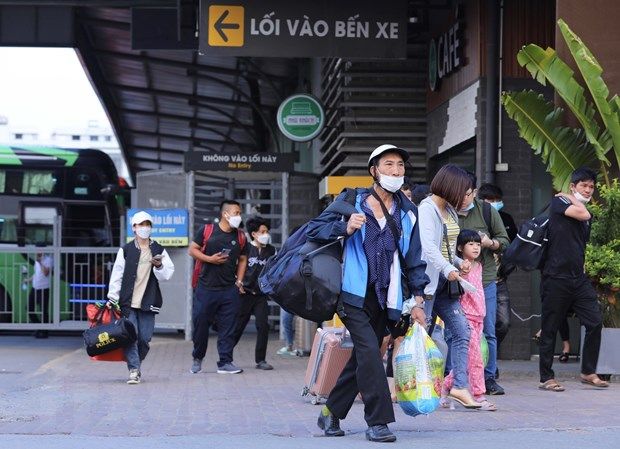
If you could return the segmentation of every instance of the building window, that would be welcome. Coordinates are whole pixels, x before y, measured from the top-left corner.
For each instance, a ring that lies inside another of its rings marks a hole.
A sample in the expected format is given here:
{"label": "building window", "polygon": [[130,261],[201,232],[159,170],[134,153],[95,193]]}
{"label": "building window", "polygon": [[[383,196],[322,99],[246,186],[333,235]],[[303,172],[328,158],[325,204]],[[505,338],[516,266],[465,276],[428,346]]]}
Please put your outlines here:
{"label": "building window", "polygon": [[90,137],[90,141],[97,141],[99,140],[99,136],[94,135],[90,135],[92,136],[88,136]]}
{"label": "building window", "polygon": [[111,140],[111,136],[107,135],[105,137],[105,141],[108,142],[112,141]]}
{"label": "building window", "polygon": [[16,140],[22,140],[23,138],[23,134],[21,133],[17,133],[13,135]]}
{"label": "building window", "polygon": [[80,136],[78,135],[72,135],[71,137],[73,141],[78,141],[80,140]]}

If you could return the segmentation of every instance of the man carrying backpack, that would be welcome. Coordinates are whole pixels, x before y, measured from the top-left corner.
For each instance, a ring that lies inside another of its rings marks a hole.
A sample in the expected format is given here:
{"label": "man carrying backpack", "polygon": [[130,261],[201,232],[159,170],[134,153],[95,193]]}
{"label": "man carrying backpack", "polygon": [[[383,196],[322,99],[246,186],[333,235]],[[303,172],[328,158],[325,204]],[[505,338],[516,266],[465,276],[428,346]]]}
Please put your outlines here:
{"label": "man carrying backpack", "polygon": [[596,175],[592,170],[582,167],[574,171],[571,176],[570,193],[559,193],[551,200],[548,233],[548,243],[542,271],[541,289],[542,305],[539,370],[540,370],[540,389],[557,392],[564,391],[564,387],[555,380],[552,368],[556,336],[560,323],[565,319],[568,310],[572,308],[585,329],[581,370],[581,382],[598,388],[605,388],[610,385],[599,378],[596,373],[601,339],[602,315],[596,292],[584,272],[585,248],[590,232],[591,215],[585,206],[591,199],[595,189]]}
{"label": "man carrying backpack", "polygon": [[[391,145],[381,145],[372,152],[368,161],[368,169],[375,182],[369,189],[356,189],[355,204],[356,212],[345,222],[341,214],[327,210],[308,224],[308,239],[317,242],[329,242],[345,236],[341,296],[345,316],[341,318],[351,335],[354,345],[353,352],[320,414],[317,423],[327,436],[344,436],[339,421],[345,419],[359,391],[365,404],[366,439],[377,442],[394,442],[396,438],[387,425],[395,420],[393,408],[380,350],[386,326],[399,320],[402,312],[407,315],[404,319],[407,325],[411,317],[421,324],[425,325],[424,304],[424,288],[429,281],[425,273],[426,263],[422,261],[417,209],[400,190],[405,172],[405,162],[410,158],[406,151]],[[347,193],[343,193],[335,201],[346,201]]]}
{"label": "man carrying backpack", "polygon": [[[483,332],[488,344],[488,362],[485,368],[486,395],[504,395],[504,389],[496,382],[497,362],[497,342],[495,325],[496,321],[497,299],[497,265],[495,259],[495,254],[500,254],[509,244],[508,236],[498,211],[482,200],[475,199],[475,191],[473,196],[464,198],[463,208],[459,213],[459,226],[463,229],[471,229],[479,232],[482,239],[481,245],[482,249],[481,255],[483,270],[483,281],[486,311],[483,326]],[[476,190],[477,180],[475,174],[469,173],[472,180],[472,189]]]}
{"label": "man carrying backpack", "polygon": [[217,374],[237,374],[244,371],[233,364],[233,350],[235,343],[235,334],[236,319],[240,305],[239,293],[245,293],[242,282],[247,266],[247,249],[245,233],[238,229],[242,221],[240,204],[233,200],[224,200],[220,206],[220,221],[216,224],[207,224],[200,228],[189,248],[189,254],[197,261],[197,265],[200,269],[198,282],[195,291],[192,314],[193,324],[193,362],[190,372],[195,374],[202,370],[202,362],[207,350],[210,327],[217,322],[218,338],[217,344],[219,355]]}

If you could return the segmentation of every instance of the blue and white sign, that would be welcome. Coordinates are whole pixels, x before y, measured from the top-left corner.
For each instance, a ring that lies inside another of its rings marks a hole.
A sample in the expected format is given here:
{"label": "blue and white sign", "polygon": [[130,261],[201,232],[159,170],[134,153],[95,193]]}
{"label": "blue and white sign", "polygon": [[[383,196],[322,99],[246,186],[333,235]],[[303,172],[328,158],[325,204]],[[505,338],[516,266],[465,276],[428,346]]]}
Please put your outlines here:
{"label": "blue and white sign", "polygon": [[144,211],[150,214],[153,219],[153,226],[151,238],[163,246],[187,246],[189,243],[189,218],[187,209],[132,209],[127,210],[126,223],[126,241],[129,242],[135,237],[131,224],[131,218],[136,213],[140,211]]}

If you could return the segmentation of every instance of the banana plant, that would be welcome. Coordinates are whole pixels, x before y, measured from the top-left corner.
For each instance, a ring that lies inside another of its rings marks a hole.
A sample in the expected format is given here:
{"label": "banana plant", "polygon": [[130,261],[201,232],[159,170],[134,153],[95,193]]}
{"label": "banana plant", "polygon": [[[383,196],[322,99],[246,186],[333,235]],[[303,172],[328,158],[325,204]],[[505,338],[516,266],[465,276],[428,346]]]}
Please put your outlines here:
{"label": "banana plant", "polygon": [[575,79],[573,71],[557,54],[553,48],[544,49],[534,44],[525,45],[517,56],[518,63],[527,69],[535,80],[544,85],[551,84],[581,125],[581,130],[562,126],[563,109],[545,100],[543,96],[531,91],[502,93],[502,103],[509,116],[517,122],[520,134],[542,158],[553,178],[554,187],[559,190],[565,190],[570,182],[570,173],[579,166],[599,166],[606,185],[610,186],[609,171],[610,161],[607,155],[614,154],[620,167],[620,100],[616,94],[609,100],[609,91],[602,77],[602,68],[588,48],[563,20],[559,19],[557,23],[594,102],[588,101],[585,88]]}

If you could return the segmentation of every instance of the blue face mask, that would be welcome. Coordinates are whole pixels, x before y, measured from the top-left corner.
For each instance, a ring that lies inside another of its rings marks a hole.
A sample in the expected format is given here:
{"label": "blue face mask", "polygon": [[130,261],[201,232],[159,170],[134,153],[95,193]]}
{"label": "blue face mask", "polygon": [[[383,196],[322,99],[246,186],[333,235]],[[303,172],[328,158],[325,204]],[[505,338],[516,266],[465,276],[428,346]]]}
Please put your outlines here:
{"label": "blue face mask", "polygon": [[503,201],[497,201],[499,202],[494,202],[489,204],[497,210],[497,211],[501,210],[504,206],[504,205]]}
{"label": "blue face mask", "polygon": [[475,207],[474,204],[473,200],[472,203],[471,203],[465,208],[460,211],[462,212],[467,212],[471,210]]}

